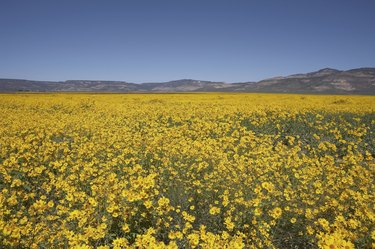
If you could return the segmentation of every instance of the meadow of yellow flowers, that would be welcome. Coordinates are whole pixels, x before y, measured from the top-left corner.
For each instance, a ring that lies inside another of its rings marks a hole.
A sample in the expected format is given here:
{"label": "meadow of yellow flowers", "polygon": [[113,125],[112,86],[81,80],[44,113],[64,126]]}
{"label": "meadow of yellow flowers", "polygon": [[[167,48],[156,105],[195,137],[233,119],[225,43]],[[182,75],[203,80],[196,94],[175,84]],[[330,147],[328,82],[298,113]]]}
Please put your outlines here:
{"label": "meadow of yellow flowers", "polygon": [[375,248],[375,96],[319,96],[301,95],[196,93],[191,94],[0,94],[0,248],[254,248]]}

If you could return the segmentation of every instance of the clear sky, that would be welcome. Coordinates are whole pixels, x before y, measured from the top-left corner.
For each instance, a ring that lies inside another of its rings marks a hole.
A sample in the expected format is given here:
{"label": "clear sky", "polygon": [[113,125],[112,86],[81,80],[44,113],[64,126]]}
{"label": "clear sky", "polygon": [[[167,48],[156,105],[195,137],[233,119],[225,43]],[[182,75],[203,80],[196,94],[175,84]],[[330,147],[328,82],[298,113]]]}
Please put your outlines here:
{"label": "clear sky", "polygon": [[375,67],[375,0],[369,0],[176,0],[0,0],[0,78],[18,78],[40,80],[94,79],[101,80],[121,80],[131,82],[157,82],[188,78],[203,80],[234,82],[254,81],[270,77],[314,71],[326,67],[330,67],[343,70],[360,67]]}

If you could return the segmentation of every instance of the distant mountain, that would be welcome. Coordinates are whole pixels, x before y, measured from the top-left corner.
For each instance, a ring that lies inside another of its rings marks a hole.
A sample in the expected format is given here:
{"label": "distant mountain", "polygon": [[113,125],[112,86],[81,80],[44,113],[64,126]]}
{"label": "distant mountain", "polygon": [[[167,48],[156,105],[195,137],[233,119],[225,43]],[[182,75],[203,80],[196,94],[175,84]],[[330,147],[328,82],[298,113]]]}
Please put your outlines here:
{"label": "distant mountain", "polygon": [[187,79],[166,82],[137,84],[123,81],[116,81],[70,80],[62,82],[44,81],[37,81],[17,79],[0,79],[0,92],[258,92],[281,93],[310,93],[333,94],[362,94],[375,95],[375,68],[361,68],[344,71],[328,68],[317,71],[303,74],[298,74],[282,77],[276,77],[255,82],[230,83],[206,81]]}
{"label": "distant mountain", "polygon": [[62,82],[41,81],[37,81],[14,79],[0,79],[0,92],[24,92],[22,91],[31,92],[126,92],[137,91],[139,85],[137,84],[118,81],[102,81],[80,80],[70,80]]}
{"label": "distant mountain", "polygon": [[304,93],[321,93],[344,94],[375,94],[375,68],[362,68],[345,71],[336,70],[336,69],[325,68],[318,71],[304,74],[299,74],[263,80],[251,85],[247,90],[259,92],[281,92]]}
{"label": "distant mountain", "polygon": [[179,80],[161,83],[146,83],[140,84],[140,88],[144,91],[169,92],[185,92],[204,91],[208,91],[208,92],[230,87],[232,84],[227,84],[223,82],[218,82],[204,81],[188,79]]}

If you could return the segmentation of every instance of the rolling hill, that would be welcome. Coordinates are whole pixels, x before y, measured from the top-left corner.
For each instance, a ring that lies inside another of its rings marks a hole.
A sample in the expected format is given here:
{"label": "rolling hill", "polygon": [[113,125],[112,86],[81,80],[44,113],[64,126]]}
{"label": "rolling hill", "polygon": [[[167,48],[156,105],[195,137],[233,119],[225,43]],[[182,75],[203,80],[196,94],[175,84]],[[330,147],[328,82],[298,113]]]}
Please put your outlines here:
{"label": "rolling hill", "polygon": [[143,83],[139,84],[122,81],[81,80],[71,80],[58,82],[50,81],[38,81],[19,79],[0,79],[0,92],[117,92],[121,93],[130,92],[258,92],[281,93],[303,93],[326,94],[362,94],[375,95],[375,68],[360,68],[343,71],[329,68],[325,68],[318,71],[302,74],[296,74],[283,77],[276,77],[255,82],[230,83],[206,81],[187,79],[155,83]]}

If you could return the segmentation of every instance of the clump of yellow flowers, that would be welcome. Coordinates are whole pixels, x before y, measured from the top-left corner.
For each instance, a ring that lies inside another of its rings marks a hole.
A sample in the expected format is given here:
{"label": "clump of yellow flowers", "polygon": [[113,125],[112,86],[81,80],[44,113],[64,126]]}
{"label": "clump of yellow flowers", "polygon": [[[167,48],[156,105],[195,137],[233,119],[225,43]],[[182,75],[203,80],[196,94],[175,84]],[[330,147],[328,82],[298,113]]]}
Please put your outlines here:
{"label": "clump of yellow flowers", "polygon": [[272,94],[195,93],[190,94],[0,94],[0,248],[257,248],[370,248],[375,246],[375,98],[370,96],[323,96]]}

